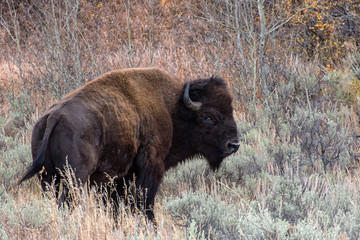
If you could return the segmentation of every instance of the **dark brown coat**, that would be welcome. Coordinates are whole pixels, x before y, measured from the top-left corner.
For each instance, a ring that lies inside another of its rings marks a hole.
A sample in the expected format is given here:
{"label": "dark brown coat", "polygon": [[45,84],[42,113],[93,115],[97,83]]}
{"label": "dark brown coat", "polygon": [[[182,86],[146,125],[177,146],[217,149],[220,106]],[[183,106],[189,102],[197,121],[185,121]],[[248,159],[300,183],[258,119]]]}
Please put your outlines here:
{"label": "dark brown coat", "polygon": [[191,82],[189,86],[182,84],[172,76],[161,70],[153,68],[148,69],[129,69],[112,71],[101,76],[68,95],[49,109],[35,124],[32,137],[32,154],[34,162],[20,182],[32,177],[44,167],[45,171],[41,175],[42,187],[51,182],[55,175],[60,179],[58,170],[63,170],[66,162],[74,169],[76,178],[83,182],[89,179],[91,183],[106,183],[110,177],[117,179],[118,191],[121,195],[124,183],[136,177],[136,185],[147,190],[146,213],[150,220],[154,218],[151,207],[154,203],[155,194],[166,170],[184,160],[198,154],[205,156],[213,169],[218,168],[223,159],[238,149],[238,142],[236,125],[232,115],[231,97],[226,87],[224,80],[220,78],[212,78]]}

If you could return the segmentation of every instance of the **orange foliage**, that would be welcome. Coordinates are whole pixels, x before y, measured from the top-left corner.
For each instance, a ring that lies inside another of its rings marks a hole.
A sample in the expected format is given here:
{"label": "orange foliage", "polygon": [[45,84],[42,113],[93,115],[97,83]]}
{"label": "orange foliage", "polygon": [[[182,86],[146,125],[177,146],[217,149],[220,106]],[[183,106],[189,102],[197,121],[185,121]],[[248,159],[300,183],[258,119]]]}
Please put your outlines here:
{"label": "orange foliage", "polygon": [[277,10],[286,16],[289,21],[287,27],[287,31],[295,35],[296,39],[296,47],[295,51],[300,53],[307,58],[317,58],[326,65],[330,65],[344,57],[346,53],[346,47],[347,43],[360,44],[359,36],[360,30],[358,25],[353,17],[360,15],[360,3],[349,0],[332,0],[334,1],[320,0],[316,1],[310,0],[301,1],[295,0],[280,0],[275,6]]}

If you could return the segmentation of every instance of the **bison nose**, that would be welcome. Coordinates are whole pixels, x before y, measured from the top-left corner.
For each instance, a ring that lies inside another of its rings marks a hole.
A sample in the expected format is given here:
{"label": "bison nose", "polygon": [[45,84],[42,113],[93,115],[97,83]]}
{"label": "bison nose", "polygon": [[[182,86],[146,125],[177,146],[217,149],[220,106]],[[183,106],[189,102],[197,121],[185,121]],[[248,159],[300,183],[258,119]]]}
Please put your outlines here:
{"label": "bison nose", "polygon": [[240,143],[239,144],[238,140],[233,141],[235,140],[231,141],[228,141],[226,145],[227,151],[230,154],[234,153],[239,149]]}

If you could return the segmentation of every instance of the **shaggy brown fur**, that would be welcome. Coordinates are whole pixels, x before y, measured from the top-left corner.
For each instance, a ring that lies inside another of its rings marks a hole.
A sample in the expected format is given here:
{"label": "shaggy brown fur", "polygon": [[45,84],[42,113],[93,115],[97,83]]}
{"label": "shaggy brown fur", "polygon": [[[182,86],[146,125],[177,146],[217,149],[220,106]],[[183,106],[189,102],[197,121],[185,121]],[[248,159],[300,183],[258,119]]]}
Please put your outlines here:
{"label": "shaggy brown fur", "polygon": [[166,170],[184,160],[198,154],[205,156],[213,169],[218,168],[223,159],[238,149],[238,142],[236,125],[232,113],[231,98],[223,79],[217,78],[192,81],[189,88],[190,101],[202,107],[192,109],[184,103],[184,94],[187,88],[172,76],[161,70],[153,68],[147,69],[129,69],[112,71],[101,76],[68,95],[49,109],[35,124],[32,137],[32,148],[33,164],[28,170],[20,182],[30,178],[37,173],[44,167],[45,171],[41,175],[42,187],[51,182],[55,175],[59,181],[59,170],[63,170],[66,162],[73,168],[77,179],[85,183],[89,178],[91,183],[106,183],[110,177],[115,177],[118,191],[121,197],[124,185],[135,178],[136,186],[146,190],[147,198],[145,206],[147,215],[150,220],[154,218],[152,207],[157,189]]}

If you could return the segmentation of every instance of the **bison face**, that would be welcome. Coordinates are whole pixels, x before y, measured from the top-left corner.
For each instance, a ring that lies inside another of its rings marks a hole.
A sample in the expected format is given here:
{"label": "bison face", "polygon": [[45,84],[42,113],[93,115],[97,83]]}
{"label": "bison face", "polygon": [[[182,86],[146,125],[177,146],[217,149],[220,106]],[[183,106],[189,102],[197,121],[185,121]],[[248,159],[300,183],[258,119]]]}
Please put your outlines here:
{"label": "bison face", "polygon": [[203,110],[199,112],[197,120],[198,127],[197,128],[197,133],[194,138],[195,142],[196,150],[205,157],[208,161],[212,169],[217,169],[220,165],[223,159],[228,156],[237,151],[240,145],[238,141],[236,125],[232,115],[225,115],[219,111],[215,108],[208,107]]}
{"label": "bison face", "polygon": [[196,152],[202,155],[207,159],[210,166],[214,170],[218,168],[224,158],[237,151],[240,145],[238,140],[236,124],[233,117],[232,98],[226,87],[224,79],[212,77],[212,78],[205,80],[198,80],[191,83],[191,85],[188,83],[184,91],[183,100],[186,107],[193,113],[192,118],[193,123],[192,136],[192,146]]}

